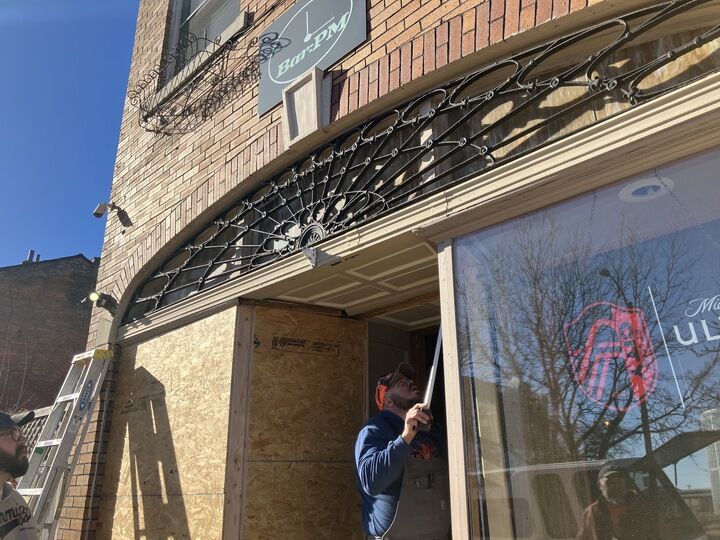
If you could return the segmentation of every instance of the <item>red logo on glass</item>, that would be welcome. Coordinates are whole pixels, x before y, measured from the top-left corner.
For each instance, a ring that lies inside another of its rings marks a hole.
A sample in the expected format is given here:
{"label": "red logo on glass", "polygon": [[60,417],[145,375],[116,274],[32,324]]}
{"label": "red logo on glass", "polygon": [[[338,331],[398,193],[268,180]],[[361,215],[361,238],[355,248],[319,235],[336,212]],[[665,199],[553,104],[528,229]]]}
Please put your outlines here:
{"label": "red logo on glass", "polygon": [[658,376],[655,350],[650,335],[644,313],[641,309],[622,307],[609,302],[602,301],[587,305],[575,319],[563,327],[567,349],[571,359],[572,375],[586,396],[595,402],[609,409],[625,411],[646,401],[655,388]]}

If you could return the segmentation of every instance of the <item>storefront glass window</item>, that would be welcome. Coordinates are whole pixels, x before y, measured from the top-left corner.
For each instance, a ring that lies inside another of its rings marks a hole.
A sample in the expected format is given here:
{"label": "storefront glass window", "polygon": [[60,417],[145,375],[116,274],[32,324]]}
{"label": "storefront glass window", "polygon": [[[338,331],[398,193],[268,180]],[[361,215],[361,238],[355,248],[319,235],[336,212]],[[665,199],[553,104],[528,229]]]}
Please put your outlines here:
{"label": "storefront glass window", "polygon": [[681,540],[720,537],[720,235],[720,150],[664,167],[527,216],[455,240],[453,251],[469,498],[473,538],[511,539],[630,538]]}

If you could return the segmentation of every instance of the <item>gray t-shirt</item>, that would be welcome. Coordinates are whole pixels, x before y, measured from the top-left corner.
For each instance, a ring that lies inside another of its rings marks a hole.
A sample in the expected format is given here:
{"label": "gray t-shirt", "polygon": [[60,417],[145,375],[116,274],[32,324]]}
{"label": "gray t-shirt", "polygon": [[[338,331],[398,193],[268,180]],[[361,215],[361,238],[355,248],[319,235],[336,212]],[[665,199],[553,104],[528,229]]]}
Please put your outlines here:
{"label": "gray t-shirt", "polygon": [[0,500],[0,540],[37,540],[38,536],[31,520],[31,511],[24,499],[9,483],[4,483]]}

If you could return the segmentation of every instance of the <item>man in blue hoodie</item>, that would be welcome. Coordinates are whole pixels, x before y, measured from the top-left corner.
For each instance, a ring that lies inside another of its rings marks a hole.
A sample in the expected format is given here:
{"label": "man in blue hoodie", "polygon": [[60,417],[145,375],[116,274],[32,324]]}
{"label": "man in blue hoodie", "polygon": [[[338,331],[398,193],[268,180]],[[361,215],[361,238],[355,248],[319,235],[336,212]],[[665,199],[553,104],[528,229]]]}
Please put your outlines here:
{"label": "man in blue hoodie", "polygon": [[409,364],[400,364],[395,371],[380,378],[376,386],[375,399],[380,413],[369,420],[359,433],[355,447],[356,480],[362,503],[363,527],[371,538],[390,540],[445,540],[450,538],[449,493],[447,466],[442,450],[442,437],[435,425],[430,432],[419,430],[420,424],[429,425],[432,419],[430,412],[421,401],[420,391],[414,381],[414,372]]}

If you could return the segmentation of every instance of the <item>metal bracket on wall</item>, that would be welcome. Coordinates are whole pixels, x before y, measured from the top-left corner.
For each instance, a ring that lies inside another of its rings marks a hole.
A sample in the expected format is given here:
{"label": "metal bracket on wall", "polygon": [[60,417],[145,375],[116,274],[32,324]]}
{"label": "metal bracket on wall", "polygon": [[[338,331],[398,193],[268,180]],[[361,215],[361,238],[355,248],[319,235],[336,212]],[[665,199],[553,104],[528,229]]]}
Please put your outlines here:
{"label": "metal bracket on wall", "polygon": [[309,261],[312,267],[317,267],[317,252],[316,248],[308,247],[302,249],[303,253]]}

